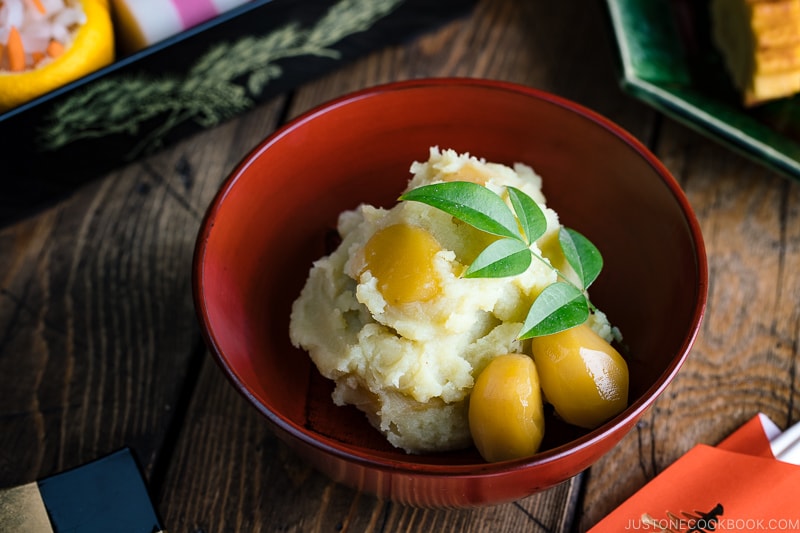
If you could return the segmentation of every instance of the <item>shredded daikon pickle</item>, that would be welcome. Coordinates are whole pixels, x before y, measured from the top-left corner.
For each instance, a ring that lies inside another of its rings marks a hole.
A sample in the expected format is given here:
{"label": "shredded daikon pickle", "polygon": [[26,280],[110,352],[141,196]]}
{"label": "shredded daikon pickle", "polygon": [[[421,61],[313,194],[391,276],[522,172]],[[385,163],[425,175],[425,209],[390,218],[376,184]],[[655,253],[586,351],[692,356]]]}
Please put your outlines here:
{"label": "shredded daikon pickle", "polygon": [[0,0],[0,70],[10,70],[14,71],[29,70],[46,64],[63,53],[71,44],[76,30],[86,22],[86,16],[79,1],[72,0]]}

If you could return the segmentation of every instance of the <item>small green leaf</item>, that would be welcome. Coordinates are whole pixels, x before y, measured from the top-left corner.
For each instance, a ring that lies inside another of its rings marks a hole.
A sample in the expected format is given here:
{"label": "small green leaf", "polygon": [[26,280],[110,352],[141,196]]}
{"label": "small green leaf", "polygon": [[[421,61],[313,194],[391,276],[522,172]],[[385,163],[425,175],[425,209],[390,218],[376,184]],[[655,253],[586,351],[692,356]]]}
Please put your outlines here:
{"label": "small green leaf", "polygon": [[523,324],[519,339],[524,339],[556,333],[581,324],[587,320],[589,315],[588,303],[583,293],[571,284],[561,282],[557,282],[546,287],[535,300]]}
{"label": "small green leaf", "polygon": [[439,209],[478,229],[495,235],[517,239],[523,239],[519,232],[519,227],[514,215],[504,201],[495,193],[486,187],[470,182],[448,182],[427,185],[413,189],[402,195],[399,199],[407,201],[418,201]]}
{"label": "small green leaf", "polygon": [[543,212],[537,203],[529,196],[519,189],[509,186],[507,189],[511,203],[513,207],[523,231],[527,243],[530,244],[543,235],[547,227],[547,222]]}
{"label": "small green leaf", "polygon": [[464,274],[465,278],[495,278],[513,276],[525,272],[532,263],[532,255],[530,249],[520,240],[508,238],[502,238],[492,243],[483,250],[473,262]]}
{"label": "small green leaf", "polygon": [[562,250],[568,262],[576,272],[583,285],[583,289],[588,288],[597,278],[603,267],[603,259],[599,251],[586,237],[574,230],[568,228],[562,227],[559,232],[559,242]]}
{"label": "small green leaf", "polygon": [[401,196],[400,200],[421,202],[441,210],[479,230],[501,237],[483,250],[463,274],[466,278],[493,278],[517,275],[528,269],[534,256],[552,268],[561,280],[545,288],[530,308],[518,338],[523,339],[556,333],[583,323],[588,319],[592,306],[584,292],[597,278],[603,266],[603,260],[598,249],[586,238],[576,231],[562,227],[559,231],[559,243],[568,262],[578,275],[582,286],[577,286],[566,280],[565,275],[539,256],[532,253],[528,246],[546,231],[547,220],[538,204],[524,192],[513,187],[506,187],[513,211],[500,196],[487,188],[471,182],[449,182],[429,185],[414,189]]}

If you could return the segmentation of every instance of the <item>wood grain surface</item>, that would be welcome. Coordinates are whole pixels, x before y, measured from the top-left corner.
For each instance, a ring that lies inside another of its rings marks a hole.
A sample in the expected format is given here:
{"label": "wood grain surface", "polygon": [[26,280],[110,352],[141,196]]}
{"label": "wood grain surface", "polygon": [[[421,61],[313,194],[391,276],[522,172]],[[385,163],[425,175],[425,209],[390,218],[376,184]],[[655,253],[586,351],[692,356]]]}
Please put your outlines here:
{"label": "wood grain surface", "polygon": [[[696,443],[716,443],[755,413],[764,412],[783,427],[800,419],[798,356],[800,340],[800,186],[722,148],[623,94],[618,87],[611,38],[602,2],[553,2],[526,0],[482,0],[473,13],[399,46],[380,50],[234,119],[81,187],[64,200],[0,230],[0,489],[23,483],[81,464],[127,444],[141,459],[158,508],[171,532],[344,531],[585,531]],[[205,210],[226,175],[243,156],[284,121],[343,93],[384,82],[431,76],[467,76],[509,80],[553,92],[587,106],[617,122],[650,147],[680,181],[698,217],[706,240],[711,279],[708,312],[694,349],[678,377],[623,441],[589,470],[557,487],[514,503],[467,510],[427,510],[399,506],[335,484],[306,465],[273,436],[258,413],[231,387],[202,344],[191,299],[190,266],[196,234]]]}

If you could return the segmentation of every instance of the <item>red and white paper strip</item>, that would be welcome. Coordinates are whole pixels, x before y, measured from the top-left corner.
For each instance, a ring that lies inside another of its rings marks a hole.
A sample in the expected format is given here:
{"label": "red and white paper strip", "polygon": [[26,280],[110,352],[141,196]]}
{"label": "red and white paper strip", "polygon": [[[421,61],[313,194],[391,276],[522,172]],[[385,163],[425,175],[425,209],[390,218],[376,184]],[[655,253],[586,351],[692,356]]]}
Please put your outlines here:
{"label": "red and white paper strip", "polygon": [[227,11],[245,3],[250,0],[112,0],[112,7],[115,12],[116,28],[120,33],[121,41],[128,44],[129,51],[134,51],[167,38],[199,24]]}

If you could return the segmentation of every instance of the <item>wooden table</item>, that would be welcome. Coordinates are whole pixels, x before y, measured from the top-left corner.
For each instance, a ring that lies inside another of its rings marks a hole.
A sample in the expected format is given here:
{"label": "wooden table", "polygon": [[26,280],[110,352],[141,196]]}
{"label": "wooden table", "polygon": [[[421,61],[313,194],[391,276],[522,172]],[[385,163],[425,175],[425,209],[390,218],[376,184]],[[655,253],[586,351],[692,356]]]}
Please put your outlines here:
{"label": "wooden table", "polygon": [[[482,0],[473,13],[397,47],[382,50],[264,104],[242,116],[85,185],[61,202],[0,230],[0,488],[25,483],[89,461],[127,444],[140,458],[157,507],[171,532],[340,531],[585,531],[696,443],[716,443],[757,412],[764,412],[783,428],[800,419],[800,185],[730,152],[623,94],[618,87],[611,36],[601,2]],[[233,165],[284,120],[345,92],[388,81],[427,76],[471,76],[508,80],[540,88],[576,101],[616,121],[649,146],[680,181],[699,219],[706,239],[711,281],[707,314],[692,354],[676,379],[636,427],[613,451],[584,473],[552,489],[514,503],[471,510],[424,510],[404,507],[334,484],[301,461],[274,437],[258,413],[230,386],[203,344],[194,314],[190,284],[190,265],[196,233],[206,206]]]}

